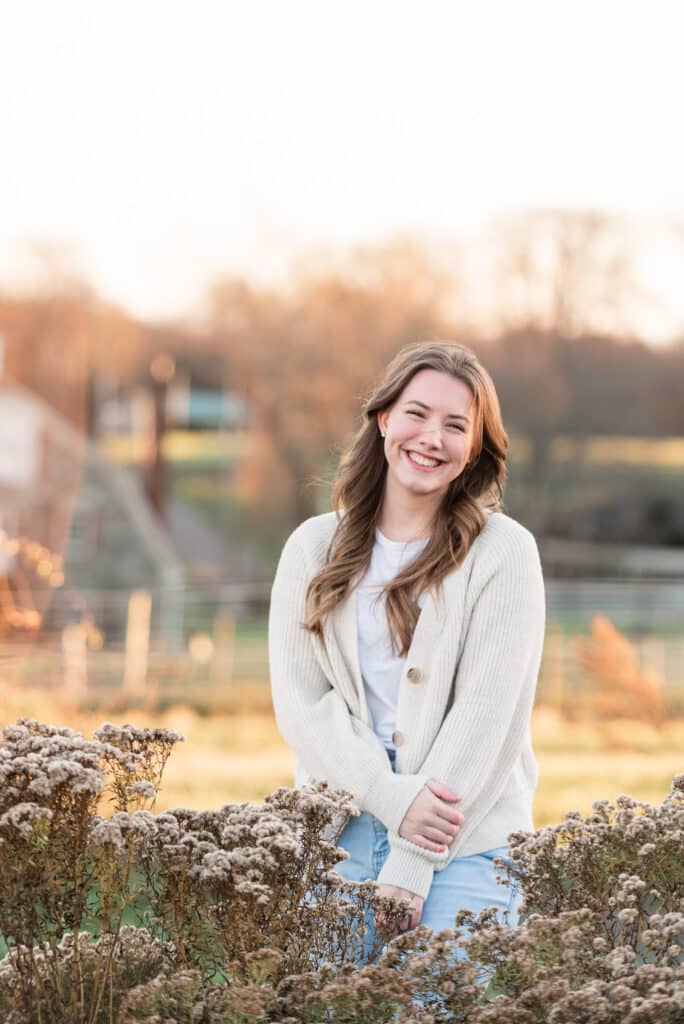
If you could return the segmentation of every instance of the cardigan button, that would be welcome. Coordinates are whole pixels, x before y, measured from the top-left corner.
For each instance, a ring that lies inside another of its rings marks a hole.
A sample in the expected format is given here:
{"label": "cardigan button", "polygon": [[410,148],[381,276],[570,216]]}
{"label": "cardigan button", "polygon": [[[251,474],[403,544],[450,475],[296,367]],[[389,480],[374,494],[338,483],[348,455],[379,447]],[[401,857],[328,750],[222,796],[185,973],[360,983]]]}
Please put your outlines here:
{"label": "cardigan button", "polygon": [[399,731],[395,730],[392,735],[392,741],[395,747],[399,747],[405,742],[405,738],[403,734]]}
{"label": "cardigan button", "polygon": [[407,672],[407,679],[411,682],[415,684],[419,683],[421,680],[421,674],[420,670],[416,667],[410,667]]}

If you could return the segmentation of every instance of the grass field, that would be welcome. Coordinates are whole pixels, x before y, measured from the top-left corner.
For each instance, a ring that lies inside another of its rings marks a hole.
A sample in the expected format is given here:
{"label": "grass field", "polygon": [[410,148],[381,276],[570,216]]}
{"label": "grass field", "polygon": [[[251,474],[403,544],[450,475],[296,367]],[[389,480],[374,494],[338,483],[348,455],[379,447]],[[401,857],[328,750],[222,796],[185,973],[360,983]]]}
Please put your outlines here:
{"label": "grass field", "polygon": [[[570,437],[558,437],[553,444],[553,459],[559,463],[580,459],[593,464],[629,464],[643,467],[684,468],[684,439],[680,437],[650,438],[645,437],[598,436],[578,441]],[[171,430],[165,435],[163,452],[168,461],[190,465],[198,465],[231,459],[240,455],[249,436],[249,431]],[[141,435],[110,435],[103,438],[100,443],[107,454],[117,461],[128,463],[143,462],[147,456],[146,439]],[[511,435],[511,448],[514,458],[524,461],[529,457],[529,445],[521,436]]]}
{"label": "grass field", "polygon": [[[537,826],[560,821],[566,810],[590,811],[593,801],[605,797],[613,799],[623,792],[650,802],[660,802],[668,791],[673,775],[684,769],[684,723],[671,723],[658,733],[637,724],[623,729],[622,749],[606,749],[606,730],[596,727],[575,727],[558,722],[554,736],[547,717],[538,727],[535,742],[539,764],[539,782],[535,800],[535,819]],[[181,708],[169,711],[164,720],[186,735],[186,742],[178,747],[169,763],[159,806],[217,807],[229,801],[258,800],[279,785],[292,785],[294,758],[281,739],[271,717],[242,715],[234,718],[200,719]],[[630,732],[636,733],[633,740],[642,749],[629,749]],[[612,742],[621,742],[615,734]]]}
{"label": "grass field", "polygon": [[[293,784],[294,757],[279,736],[263,686],[245,687],[231,714],[204,716],[185,706],[178,705],[163,711],[101,709],[94,712],[80,712],[41,691],[15,687],[7,688],[0,694],[0,726],[26,715],[74,728],[89,736],[102,721],[131,722],[141,726],[162,725],[176,729],[187,738],[175,748],[167,768],[156,810],[179,806],[210,810],[228,802],[257,801],[279,786]],[[593,801],[626,793],[649,802],[660,802],[667,792],[673,775],[684,770],[684,721],[672,721],[657,729],[640,722],[612,721],[599,724],[567,723],[549,708],[535,711],[532,734],[539,763],[539,782],[535,802],[535,818],[537,826],[560,821],[566,810],[590,811]]]}

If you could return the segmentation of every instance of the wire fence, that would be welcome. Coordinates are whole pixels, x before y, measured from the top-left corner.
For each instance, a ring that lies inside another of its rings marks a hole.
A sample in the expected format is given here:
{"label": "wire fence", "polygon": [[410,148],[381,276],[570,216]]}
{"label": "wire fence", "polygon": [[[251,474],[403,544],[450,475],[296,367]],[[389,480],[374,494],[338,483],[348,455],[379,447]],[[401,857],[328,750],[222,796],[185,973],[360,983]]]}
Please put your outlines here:
{"label": "wire fence", "polygon": [[[219,706],[230,701],[230,689],[241,683],[266,684],[268,680],[267,621],[270,581],[214,587],[183,586],[132,591],[113,590],[79,591],[78,608],[66,605],[49,610],[44,629],[30,644],[6,639],[0,646],[0,679],[66,692],[75,699],[94,703],[110,700],[153,703],[188,702],[196,705]],[[658,682],[668,707],[684,709],[684,588],[675,582],[551,580],[547,582],[547,633],[537,700],[567,707],[576,695],[586,691],[590,674],[580,641],[588,637],[609,668],[614,663],[615,687],[641,678]],[[609,622],[613,631],[592,636],[597,618]]]}

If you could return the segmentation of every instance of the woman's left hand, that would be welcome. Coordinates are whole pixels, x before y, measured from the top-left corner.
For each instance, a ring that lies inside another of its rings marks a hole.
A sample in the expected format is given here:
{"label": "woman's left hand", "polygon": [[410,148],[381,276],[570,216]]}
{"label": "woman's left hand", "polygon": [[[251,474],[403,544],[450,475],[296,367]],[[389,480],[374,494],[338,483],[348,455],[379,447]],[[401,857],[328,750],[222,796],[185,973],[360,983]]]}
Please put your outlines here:
{"label": "woman's left hand", "polygon": [[390,897],[398,900],[411,902],[411,911],[400,923],[399,929],[392,934],[388,934],[384,919],[380,914],[376,913],[375,918],[375,926],[379,934],[388,941],[400,932],[416,928],[420,922],[424,901],[423,897],[397,886],[385,884],[380,884],[377,889],[379,895],[383,897]]}

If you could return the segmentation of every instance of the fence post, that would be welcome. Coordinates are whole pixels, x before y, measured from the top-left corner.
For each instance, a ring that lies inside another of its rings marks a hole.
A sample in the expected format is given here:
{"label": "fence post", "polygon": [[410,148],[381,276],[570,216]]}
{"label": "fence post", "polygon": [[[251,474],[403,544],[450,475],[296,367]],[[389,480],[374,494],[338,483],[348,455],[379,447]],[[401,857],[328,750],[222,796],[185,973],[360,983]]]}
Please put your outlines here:
{"label": "fence post", "polygon": [[542,691],[544,703],[548,703],[561,712],[564,708],[566,676],[566,650],[565,637],[562,629],[555,624],[548,627],[545,638],[544,647],[543,674],[543,686]]}
{"label": "fence post", "polygon": [[87,634],[86,629],[82,623],[71,623],[66,626],[62,633],[62,646],[64,658],[64,689],[68,697],[72,700],[77,701],[85,696],[87,691]]}
{"label": "fence post", "polygon": [[144,698],[146,683],[149,652],[151,608],[151,596],[148,591],[136,590],[131,594],[128,605],[123,691],[127,696],[138,699]]}
{"label": "fence post", "polygon": [[213,630],[215,646],[215,651],[211,669],[211,675],[212,683],[221,684],[230,684],[233,678],[235,645],[235,618],[227,612],[220,612],[215,616]]}

